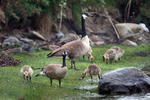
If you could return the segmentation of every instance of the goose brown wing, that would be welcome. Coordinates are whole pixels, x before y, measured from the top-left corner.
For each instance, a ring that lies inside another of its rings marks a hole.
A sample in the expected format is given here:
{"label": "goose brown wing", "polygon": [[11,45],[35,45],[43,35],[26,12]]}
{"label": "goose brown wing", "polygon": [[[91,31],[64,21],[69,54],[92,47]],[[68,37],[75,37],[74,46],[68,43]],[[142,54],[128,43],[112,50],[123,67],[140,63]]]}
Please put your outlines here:
{"label": "goose brown wing", "polygon": [[58,56],[62,56],[62,55],[65,50],[69,53],[72,53],[74,51],[79,51],[76,49],[80,49],[82,44],[80,40],[77,40],[70,42],[63,45],[59,48],[48,54],[47,57]]}

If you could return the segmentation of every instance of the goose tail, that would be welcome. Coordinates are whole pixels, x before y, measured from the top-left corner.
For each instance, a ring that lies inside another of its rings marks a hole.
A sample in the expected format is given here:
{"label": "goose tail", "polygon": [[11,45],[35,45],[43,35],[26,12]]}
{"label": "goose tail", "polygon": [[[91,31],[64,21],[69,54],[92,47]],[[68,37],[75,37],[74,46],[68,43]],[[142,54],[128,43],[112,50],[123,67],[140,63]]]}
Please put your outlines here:
{"label": "goose tail", "polygon": [[47,53],[47,58],[48,58],[55,56],[62,56],[62,55],[64,51],[63,49],[56,49],[56,50],[48,54]]}

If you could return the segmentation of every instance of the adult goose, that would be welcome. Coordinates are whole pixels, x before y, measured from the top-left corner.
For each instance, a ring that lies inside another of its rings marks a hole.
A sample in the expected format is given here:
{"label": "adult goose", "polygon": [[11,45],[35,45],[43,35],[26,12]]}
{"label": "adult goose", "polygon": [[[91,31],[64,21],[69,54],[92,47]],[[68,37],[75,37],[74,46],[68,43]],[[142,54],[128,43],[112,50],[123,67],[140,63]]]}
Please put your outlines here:
{"label": "adult goose", "polygon": [[61,64],[50,64],[43,68],[42,67],[42,71],[38,74],[37,73],[36,77],[42,75],[43,75],[47,76],[50,80],[50,84],[52,87],[52,80],[55,79],[59,81],[59,87],[61,87],[61,81],[65,76],[67,72],[68,69],[67,68],[65,60],[67,53],[65,50],[62,55],[63,57],[63,63]]}
{"label": "adult goose", "polygon": [[69,42],[63,45],[59,48],[48,54],[47,57],[60,56],[61,56],[64,51],[67,51],[68,52],[68,56],[71,60],[71,68],[75,67],[74,68],[76,71],[77,69],[75,64],[75,60],[73,59],[77,58],[82,57],[80,56],[86,55],[86,54],[91,47],[90,46],[89,39],[86,33],[85,24],[85,19],[90,16],[93,16],[90,14],[86,13],[82,13],[81,22],[82,20],[82,38],[80,39]]}

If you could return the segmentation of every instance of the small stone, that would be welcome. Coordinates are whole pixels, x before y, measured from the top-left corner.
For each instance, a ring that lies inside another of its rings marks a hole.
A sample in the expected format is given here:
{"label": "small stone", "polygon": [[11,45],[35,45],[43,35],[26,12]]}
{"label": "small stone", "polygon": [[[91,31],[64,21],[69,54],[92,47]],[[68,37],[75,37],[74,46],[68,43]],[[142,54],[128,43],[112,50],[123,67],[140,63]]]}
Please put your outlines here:
{"label": "small stone", "polygon": [[126,40],[121,44],[129,46],[135,46],[133,47],[137,46],[137,43],[129,40]]}

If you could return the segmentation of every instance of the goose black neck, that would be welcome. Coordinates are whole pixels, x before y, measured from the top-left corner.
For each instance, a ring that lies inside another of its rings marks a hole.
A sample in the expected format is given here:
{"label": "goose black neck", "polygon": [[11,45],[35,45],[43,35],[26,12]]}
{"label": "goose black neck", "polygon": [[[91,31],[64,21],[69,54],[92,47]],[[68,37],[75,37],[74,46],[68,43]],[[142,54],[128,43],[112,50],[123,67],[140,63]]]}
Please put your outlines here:
{"label": "goose black neck", "polygon": [[82,38],[86,36],[86,32],[85,25],[85,20],[82,16],[81,18],[82,24]]}
{"label": "goose black neck", "polygon": [[65,67],[66,66],[66,62],[65,61],[66,55],[63,55],[63,63],[62,67]]}

